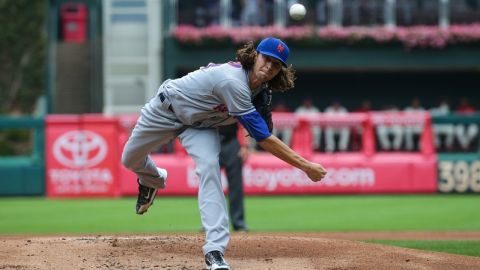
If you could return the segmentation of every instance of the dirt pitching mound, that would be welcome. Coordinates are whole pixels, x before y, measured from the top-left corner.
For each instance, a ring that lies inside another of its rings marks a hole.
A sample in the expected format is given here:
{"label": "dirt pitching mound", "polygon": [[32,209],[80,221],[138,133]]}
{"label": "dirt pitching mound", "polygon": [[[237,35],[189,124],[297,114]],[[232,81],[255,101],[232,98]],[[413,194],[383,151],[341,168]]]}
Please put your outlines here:
{"label": "dirt pitching mound", "polygon": [[[365,243],[347,239],[371,239],[379,238],[373,235],[359,234],[296,234],[251,233],[247,234],[233,234],[226,256],[233,270],[265,270],[328,269],[332,270],[349,269],[363,270],[380,269],[458,269],[480,269],[480,258],[432,252]],[[33,237],[32,236],[0,237],[0,269],[167,269],[196,270],[205,269],[201,249],[204,239],[202,234],[159,234],[152,235],[73,236]],[[409,237],[396,237],[401,239]]]}

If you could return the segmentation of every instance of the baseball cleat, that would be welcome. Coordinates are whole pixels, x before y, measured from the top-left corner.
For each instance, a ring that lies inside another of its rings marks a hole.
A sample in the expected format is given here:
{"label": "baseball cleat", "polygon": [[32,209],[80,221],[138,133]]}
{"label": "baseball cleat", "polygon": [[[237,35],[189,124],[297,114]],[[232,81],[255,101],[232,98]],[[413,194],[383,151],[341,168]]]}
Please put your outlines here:
{"label": "baseball cleat", "polygon": [[[158,189],[156,188],[152,188],[141,185],[138,178],[137,179],[139,193],[137,198],[136,209],[136,213],[140,215],[144,214],[153,203],[154,200]],[[163,186],[165,186],[165,182],[167,178],[168,174],[166,170],[165,169],[157,168],[157,170],[159,174],[159,178],[163,178]]]}
{"label": "baseball cleat", "polygon": [[231,270],[231,269],[227,262],[224,260],[223,255],[220,251],[209,251],[205,256],[206,270]]}
{"label": "baseball cleat", "polygon": [[139,179],[137,179],[138,187],[139,194],[138,194],[136,206],[136,213],[140,215],[144,214],[153,203],[154,200],[157,192],[157,188],[151,188],[144,186],[140,184]]}

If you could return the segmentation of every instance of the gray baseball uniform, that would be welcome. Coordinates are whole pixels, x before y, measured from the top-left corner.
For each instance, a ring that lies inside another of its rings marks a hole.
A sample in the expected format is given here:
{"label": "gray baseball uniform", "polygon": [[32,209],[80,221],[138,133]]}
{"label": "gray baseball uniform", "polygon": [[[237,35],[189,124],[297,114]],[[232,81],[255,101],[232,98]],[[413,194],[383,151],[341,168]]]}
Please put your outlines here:
{"label": "gray baseball uniform", "polygon": [[157,169],[149,154],[152,149],[168,142],[178,136],[183,146],[195,162],[196,166],[196,172],[199,177],[198,201],[202,224],[206,231],[206,243],[203,248],[205,254],[214,250],[218,250],[224,253],[229,240],[228,217],[225,199],[220,179],[219,157],[220,147],[218,132],[215,127],[231,124],[236,121],[233,116],[240,117],[256,112],[251,100],[252,92],[248,85],[248,74],[236,61],[223,64],[210,64],[186,75],[178,79],[165,81],[160,87],[156,95],[142,108],[140,117],[124,149],[122,163],[128,168],[136,173],[141,184],[153,188],[164,188],[165,184],[163,179],[159,177]]}

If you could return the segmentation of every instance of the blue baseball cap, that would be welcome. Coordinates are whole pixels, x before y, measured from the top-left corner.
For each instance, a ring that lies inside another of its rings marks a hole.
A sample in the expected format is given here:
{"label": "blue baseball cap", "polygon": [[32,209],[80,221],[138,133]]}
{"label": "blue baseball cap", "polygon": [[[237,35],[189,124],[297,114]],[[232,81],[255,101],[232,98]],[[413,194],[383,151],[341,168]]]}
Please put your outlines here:
{"label": "blue baseball cap", "polygon": [[267,37],[262,40],[258,45],[256,49],[256,51],[269,56],[273,57],[277,59],[286,67],[287,67],[287,63],[286,63],[289,56],[289,49],[287,45],[282,41],[279,39],[271,37]]}

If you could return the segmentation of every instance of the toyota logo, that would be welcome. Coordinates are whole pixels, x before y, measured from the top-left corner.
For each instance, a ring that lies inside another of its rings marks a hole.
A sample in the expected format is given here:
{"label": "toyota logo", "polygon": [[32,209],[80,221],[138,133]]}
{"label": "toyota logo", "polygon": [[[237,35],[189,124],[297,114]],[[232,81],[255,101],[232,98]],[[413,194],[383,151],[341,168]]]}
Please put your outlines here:
{"label": "toyota logo", "polygon": [[96,165],[103,161],[107,153],[108,147],[104,138],[96,133],[89,131],[69,131],[58,138],[53,145],[53,153],[56,159],[62,164],[70,168],[91,167]]}

